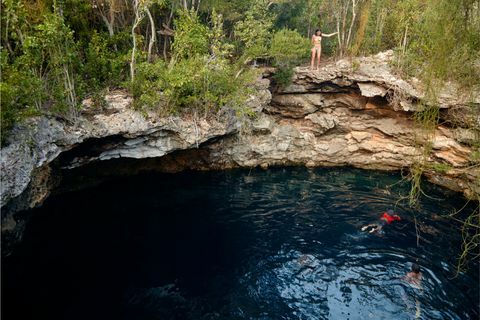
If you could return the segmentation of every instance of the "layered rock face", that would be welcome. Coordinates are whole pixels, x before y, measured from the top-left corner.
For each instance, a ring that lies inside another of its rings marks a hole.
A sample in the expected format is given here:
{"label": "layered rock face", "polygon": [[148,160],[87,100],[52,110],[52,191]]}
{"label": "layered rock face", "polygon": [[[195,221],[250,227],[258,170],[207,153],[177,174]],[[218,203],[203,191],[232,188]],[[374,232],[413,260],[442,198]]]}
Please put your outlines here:
{"label": "layered rock face", "polygon": [[[148,169],[174,171],[186,169],[221,169],[241,167],[297,165],[316,166],[330,166],[349,165],[362,168],[393,170],[407,168],[417,161],[421,161],[426,169],[425,174],[433,182],[472,196],[480,193],[480,168],[474,165],[472,146],[479,141],[480,115],[480,94],[476,93],[463,94],[452,83],[439,90],[438,103],[441,109],[441,123],[432,133],[421,130],[413,119],[414,113],[428,105],[420,82],[414,79],[406,81],[393,74],[390,67],[393,56],[391,51],[371,57],[329,63],[317,71],[297,67],[291,86],[276,89],[270,82],[268,72],[257,83],[257,93],[248,102],[257,115],[251,119],[238,119],[233,112],[226,109],[207,119],[197,119],[191,116],[175,117],[161,117],[154,112],[142,113],[130,108],[131,98],[123,92],[114,92],[106,96],[108,107],[96,111],[90,101],[85,101],[84,112],[75,124],[67,124],[56,119],[44,117],[33,119],[15,128],[9,145],[1,150],[1,206],[9,209],[2,213],[2,231],[19,234],[19,222],[12,213],[18,210],[38,205],[46,198],[53,185],[51,168],[72,168],[95,162],[118,158],[148,159]],[[429,145],[426,161],[421,160],[425,145]]]}
{"label": "layered rock face", "polygon": [[[292,86],[275,91],[270,104],[266,105],[250,127],[250,133],[242,135],[234,141],[218,142],[226,145],[219,147],[213,145],[212,152],[218,149],[224,151],[216,158],[229,159],[237,166],[258,166],[300,164],[310,166],[325,166],[348,165],[362,168],[379,169],[396,169],[407,168],[416,162],[421,162],[426,169],[425,173],[431,181],[472,196],[479,193],[480,170],[473,162],[472,145],[479,141],[480,115],[480,95],[462,94],[450,84],[439,91],[440,123],[433,132],[423,129],[414,120],[414,112],[426,107],[421,85],[415,78],[408,82],[393,75],[389,64],[393,57],[393,52],[386,52],[373,57],[363,58],[353,61],[342,60],[313,72],[306,68],[297,68]],[[425,158],[422,153],[431,149]]]}

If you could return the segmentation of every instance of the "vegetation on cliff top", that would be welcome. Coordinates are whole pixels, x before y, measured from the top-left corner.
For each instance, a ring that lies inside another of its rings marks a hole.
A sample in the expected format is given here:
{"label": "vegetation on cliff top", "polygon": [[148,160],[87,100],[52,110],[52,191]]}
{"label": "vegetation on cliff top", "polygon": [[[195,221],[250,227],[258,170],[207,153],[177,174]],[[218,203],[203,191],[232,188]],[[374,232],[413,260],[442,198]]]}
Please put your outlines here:
{"label": "vegetation on cliff top", "polygon": [[391,0],[228,0],[32,0],[2,0],[1,66],[2,70],[1,96],[2,142],[14,123],[31,115],[48,113],[74,121],[84,97],[93,96],[107,88],[123,87],[131,90],[137,100],[136,107],[161,106],[162,111],[171,112],[192,109],[217,110],[223,103],[238,107],[253,76],[247,65],[259,59],[278,67],[277,82],[284,85],[290,79],[292,66],[301,63],[309,51],[309,38],[318,26],[326,32],[339,31],[338,35],[324,43],[324,53],[339,55],[369,54],[392,48],[398,52],[398,68],[410,74],[421,75],[426,79],[454,79],[469,85],[478,85],[480,41],[480,5],[478,0],[449,1]]}

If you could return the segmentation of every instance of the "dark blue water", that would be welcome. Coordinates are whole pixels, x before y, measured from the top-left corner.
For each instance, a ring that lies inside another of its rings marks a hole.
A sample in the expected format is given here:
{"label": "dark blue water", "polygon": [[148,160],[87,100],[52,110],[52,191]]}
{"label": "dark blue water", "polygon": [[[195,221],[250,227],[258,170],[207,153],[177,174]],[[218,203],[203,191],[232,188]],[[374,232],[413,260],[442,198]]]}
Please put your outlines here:
{"label": "dark blue water", "polygon": [[[14,254],[2,261],[2,312],[5,319],[364,319],[478,319],[479,289],[478,264],[471,265],[469,271],[453,278],[461,241],[457,223],[441,217],[466,203],[458,194],[426,184],[425,189],[433,198],[423,198],[415,211],[396,203],[409,189],[398,174],[348,169],[314,169],[290,168],[286,169],[168,174],[152,174],[112,180],[96,187],[51,197],[41,208],[34,210],[23,241]],[[377,221],[380,213],[394,207],[403,220],[386,227],[383,234],[371,235],[358,231],[362,225]],[[400,279],[417,260],[423,270],[423,289],[414,288]],[[414,217],[418,223],[419,242],[418,246]]]}

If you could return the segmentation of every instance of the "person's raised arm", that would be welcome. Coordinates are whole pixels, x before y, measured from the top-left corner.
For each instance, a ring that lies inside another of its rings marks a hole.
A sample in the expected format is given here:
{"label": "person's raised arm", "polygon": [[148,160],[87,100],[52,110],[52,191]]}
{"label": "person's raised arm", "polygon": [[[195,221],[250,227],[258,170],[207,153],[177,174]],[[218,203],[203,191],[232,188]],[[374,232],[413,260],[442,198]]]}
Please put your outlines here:
{"label": "person's raised arm", "polygon": [[336,33],[326,34],[322,34],[323,37],[330,37],[337,34],[339,32],[334,32]]}

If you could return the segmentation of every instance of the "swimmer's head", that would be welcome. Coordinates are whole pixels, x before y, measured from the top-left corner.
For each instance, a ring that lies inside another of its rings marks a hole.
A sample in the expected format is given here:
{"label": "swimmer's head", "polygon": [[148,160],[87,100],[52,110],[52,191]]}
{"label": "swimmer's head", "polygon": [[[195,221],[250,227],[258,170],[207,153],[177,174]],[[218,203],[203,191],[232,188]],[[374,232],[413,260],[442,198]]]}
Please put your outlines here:
{"label": "swimmer's head", "polygon": [[411,267],[411,272],[418,273],[416,274],[420,273],[420,266],[418,264],[414,263],[413,263]]}
{"label": "swimmer's head", "polygon": [[394,215],[395,214],[393,210],[390,209],[386,212],[390,215]]}

